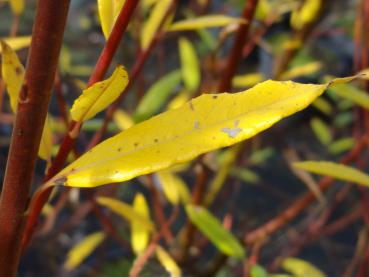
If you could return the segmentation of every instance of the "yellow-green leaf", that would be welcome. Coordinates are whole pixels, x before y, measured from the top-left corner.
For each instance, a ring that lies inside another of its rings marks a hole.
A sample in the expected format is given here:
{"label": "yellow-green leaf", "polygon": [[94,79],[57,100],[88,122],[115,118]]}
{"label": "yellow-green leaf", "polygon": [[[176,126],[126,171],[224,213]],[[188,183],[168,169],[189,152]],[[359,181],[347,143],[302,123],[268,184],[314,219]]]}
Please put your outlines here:
{"label": "yellow-green leaf", "polygon": [[188,161],[203,153],[234,144],[251,137],[268,128],[281,119],[307,107],[314,99],[322,94],[329,84],[320,85],[302,84],[291,82],[279,82],[269,80],[241,93],[224,94],[203,94],[177,109],[170,110],[134,126],[115,136],[99,144],[59,173],[50,183],[56,180],[58,184],[63,184],[67,186],[90,187],[132,179],[137,176],[153,172],[167,168],[175,164]]}
{"label": "yellow-green leaf", "polygon": [[149,17],[144,24],[141,35],[141,47],[143,50],[147,49],[147,48],[150,44],[158,30],[162,21],[170,7],[172,3],[172,0],[161,0],[156,2],[154,7],[153,7]]}
{"label": "yellow-green leaf", "polygon": [[[31,36],[17,36],[19,37],[14,37],[2,38],[10,47],[12,49],[15,51],[29,46],[31,42]],[[0,48],[0,54],[2,50]]]}
{"label": "yellow-green leaf", "polygon": [[[133,220],[131,223],[131,241],[133,250],[136,255],[141,254],[146,248],[149,242],[150,231],[146,227],[142,226],[140,221]],[[148,220],[150,215],[149,208],[144,196],[139,192],[135,197],[133,203],[133,208],[135,212]]]}
{"label": "yellow-green leaf", "polygon": [[103,32],[104,35],[106,39],[108,38],[120,11],[122,8],[125,2],[125,0],[98,0],[98,8],[101,25]]}
{"label": "yellow-green leaf", "polygon": [[106,235],[102,232],[96,232],[87,236],[70,250],[67,255],[67,259],[64,265],[67,270],[71,270],[75,268],[85,260],[97,247],[104,239]]}
{"label": "yellow-green leaf", "polygon": [[148,230],[153,231],[154,229],[154,225],[149,218],[146,217],[137,212],[132,206],[121,201],[107,197],[98,197],[96,200],[99,204],[104,206],[110,209],[119,215],[123,218],[129,221],[130,221],[130,223],[134,222],[138,224],[139,223],[140,225]]}
{"label": "yellow-green leaf", "polygon": [[128,84],[128,75],[126,71],[123,66],[118,66],[113,73],[111,77],[103,81],[95,83],[94,85],[84,90],[83,92],[74,103],[71,109],[71,116],[73,120],[78,122],[85,121],[91,118],[104,109],[117,98]]}
{"label": "yellow-green leaf", "polygon": [[263,75],[259,73],[250,73],[248,74],[235,76],[232,81],[232,86],[236,88],[244,88],[253,86],[260,82],[261,82],[265,79]]}
{"label": "yellow-green leaf", "polygon": [[114,113],[113,118],[113,119],[115,123],[118,127],[122,131],[129,128],[134,125],[134,122],[132,118],[128,113],[121,109],[119,109]]}
{"label": "yellow-green leaf", "polygon": [[361,90],[349,84],[341,84],[331,88],[331,92],[345,99],[347,99],[351,101],[357,105],[366,109],[369,109],[369,96],[366,91]]}
{"label": "yellow-green leaf", "polygon": [[197,55],[195,50],[193,46],[189,40],[183,37],[179,38],[179,49],[181,64],[182,75],[184,83],[187,89],[192,92],[196,91],[199,86],[201,77],[200,72],[200,68]]}
{"label": "yellow-green leaf", "polygon": [[168,103],[167,108],[168,110],[173,109],[174,109],[178,108],[186,103],[191,97],[189,92],[183,90],[183,91],[180,92]]}
{"label": "yellow-green leaf", "polygon": [[192,222],[221,252],[229,256],[241,259],[245,256],[245,251],[243,247],[231,233],[223,227],[221,223],[207,210],[199,206],[190,205],[186,205],[185,209],[187,214]]}
{"label": "yellow-green leaf", "polygon": [[152,85],[138,105],[136,112],[134,116],[135,121],[138,122],[142,121],[150,117],[159,111],[162,106],[164,106],[165,102],[169,96],[173,93],[174,89],[177,87],[181,80],[181,74],[180,70],[174,70],[164,76]]}
{"label": "yellow-green leaf", "polygon": [[282,263],[282,268],[287,271],[291,273],[296,277],[326,277],[326,275],[319,269],[310,263],[306,261],[299,259],[290,257],[285,259],[284,259]]}
{"label": "yellow-green leaf", "polygon": [[304,3],[302,7],[293,11],[292,15],[291,16],[291,24],[293,28],[299,30],[303,28],[306,25],[314,21],[318,15],[320,9],[322,4],[322,0],[304,0]]}
{"label": "yellow-green leaf", "polygon": [[163,171],[159,171],[157,174],[158,178],[163,189],[163,191],[166,197],[170,202],[170,203],[174,205],[178,205],[181,200],[184,204],[188,203],[188,202],[190,198],[190,194],[186,184],[185,183],[182,179],[175,174],[173,173],[169,170],[165,170]]}
{"label": "yellow-green leaf", "polygon": [[52,130],[50,124],[50,117],[51,116],[47,115],[44,126],[41,139],[40,144],[38,155],[43,159],[47,161],[50,161],[52,153],[52,146],[53,148],[52,139]]}
{"label": "yellow-green leaf", "polygon": [[24,8],[24,0],[10,0],[10,4],[12,12],[16,15],[20,15],[23,12]]}
{"label": "yellow-green leaf", "polygon": [[302,162],[293,163],[293,166],[310,172],[318,174],[332,177],[337,179],[362,185],[369,186],[369,175],[355,168],[344,165],[331,162],[323,161],[306,161]]}
{"label": "yellow-green leaf", "polygon": [[287,71],[282,74],[281,79],[285,80],[292,79],[302,76],[305,76],[313,74],[317,72],[321,69],[322,65],[320,62],[312,62],[305,64],[293,67],[293,68]]}
{"label": "yellow-green leaf", "polygon": [[187,19],[173,23],[168,29],[168,31],[178,31],[193,30],[206,28],[217,27],[221,27],[226,26],[232,24],[244,24],[245,20],[241,18],[232,17],[223,15],[208,15],[204,16]]}
{"label": "yellow-green leaf", "polygon": [[355,144],[355,139],[351,137],[346,137],[348,138],[342,138],[338,140],[331,143],[328,148],[330,153],[335,154],[339,154],[343,152],[347,151],[353,148]]}
{"label": "yellow-green leaf", "polygon": [[157,258],[162,266],[169,272],[171,277],[181,277],[181,271],[179,267],[176,263],[174,259],[170,256],[170,254],[161,247],[157,245],[156,250],[156,254]]}
{"label": "yellow-green leaf", "polygon": [[4,40],[0,40],[2,51],[2,74],[3,80],[6,86],[10,99],[10,103],[12,111],[16,114],[19,93],[23,83],[25,71],[23,66],[19,60],[17,55],[8,44]]}
{"label": "yellow-green leaf", "polygon": [[330,115],[332,113],[333,109],[332,105],[325,99],[322,97],[318,97],[312,104],[314,108],[318,109],[318,110],[327,115]]}
{"label": "yellow-green leaf", "polygon": [[332,135],[330,130],[326,123],[325,123],[320,119],[316,117],[314,117],[310,122],[311,127],[315,135],[322,144],[325,145],[329,144],[332,140]]}

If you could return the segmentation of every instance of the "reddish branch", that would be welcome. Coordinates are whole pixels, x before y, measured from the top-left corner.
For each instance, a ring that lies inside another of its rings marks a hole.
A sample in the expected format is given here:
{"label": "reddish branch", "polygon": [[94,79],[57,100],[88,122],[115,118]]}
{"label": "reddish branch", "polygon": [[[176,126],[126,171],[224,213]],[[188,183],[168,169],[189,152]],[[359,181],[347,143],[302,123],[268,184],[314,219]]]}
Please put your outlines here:
{"label": "reddish branch", "polygon": [[[137,0],[127,0],[124,5],[115,23],[110,36],[107,41],[105,46],[101,53],[97,63],[88,83],[89,87],[95,83],[102,80],[112,60],[123,34],[126,29],[134,11],[139,1]],[[70,132],[79,132],[80,126],[76,126],[76,122],[72,121],[69,127],[69,131],[66,135],[56,156],[44,180],[47,181],[62,169],[72,148],[73,148],[76,137],[71,135]],[[35,200],[29,215],[27,222],[25,234],[23,238],[22,246],[23,250],[27,246],[34,231],[38,217],[44,205],[51,194],[52,188],[49,188],[43,192],[37,200]]]}
{"label": "reddish branch", "polygon": [[218,87],[218,92],[228,91],[231,87],[232,79],[236,72],[239,62],[242,57],[242,50],[253,18],[256,7],[258,3],[258,0],[248,0],[242,14],[242,18],[246,20],[246,24],[240,24],[237,31],[236,36],[233,47],[229,56],[228,59],[223,76]]}
{"label": "reddish branch", "polygon": [[0,204],[0,276],[15,276],[20,256],[20,243],[24,228],[25,218],[24,213],[27,207],[41,136],[50,98],[66,21],[69,4],[69,0],[39,0],[34,26],[30,51],[24,83],[20,92],[18,107],[8,158]]}

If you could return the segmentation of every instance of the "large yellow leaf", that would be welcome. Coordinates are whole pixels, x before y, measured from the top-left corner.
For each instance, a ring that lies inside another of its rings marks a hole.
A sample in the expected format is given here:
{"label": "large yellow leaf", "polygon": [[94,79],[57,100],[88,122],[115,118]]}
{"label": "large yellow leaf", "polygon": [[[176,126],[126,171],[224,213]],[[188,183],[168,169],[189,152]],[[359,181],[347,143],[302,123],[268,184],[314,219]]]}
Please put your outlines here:
{"label": "large yellow leaf", "polygon": [[298,277],[325,277],[328,275],[326,275],[320,270],[310,263],[306,261],[300,259],[289,257],[283,260],[282,264],[282,268],[287,271],[293,274],[293,276]]}
{"label": "large yellow leaf", "polygon": [[186,205],[185,210],[191,221],[221,252],[225,254],[236,258],[241,259],[245,256],[245,251],[243,247],[231,233],[223,227],[221,223],[207,210],[199,206],[190,205]]}
{"label": "large yellow leaf", "polygon": [[170,7],[172,3],[172,0],[161,0],[156,2],[154,7],[153,7],[149,17],[144,24],[141,35],[141,48],[144,50],[149,46],[159,28],[162,21]]}
{"label": "large yellow leaf", "polygon": [[[12,37],[2,38],[14,51],[19,50],[21,49],[29,46],[31,42],[31,36],[19,36],[17,37]],[[0,54],[2,50],[0,48]]]}
{"label": "large yellow leaf", "polygon": [[18,56],[6,42],[2,40],[0,40],[2,51],[2,74],[3,80],[6,86],[10,99],[11,110],[15,113],[17,109],[18,98],[21,87],[23,83],[25,71],[23,66],[19,60]]}
{"label": "large yellow leaf", "polygon": [[98,0],[98,8],[101,25],[103,32],[104,35],[106,39],[108,38],[120,11],[122,8],[125,2],[125,0]]}
{"label": "large yellow leaf", "polygon": [[323,161],[307,161],[303,162],[292,163],[294,167],[318,174],[332,177],[337,179],[355,183],[362,185],[369,186],[369,175],[355,168],[344,165],[331,162]]}
{"label": "large yellow leaf", "polygon": [[245,20],[241,18],[232,17],[223,15],[207,15],[205,16],[197,17],[176,22],[169,26],[168,31],[179,31],[192,30],[208,28],[215,27],[221,27],[226,26],[232,24],[244,24]]}
{"label": "large yellow leaf", "polygon": [[16,15],[20,15],[23,12],[24,8],[24,0],[10,0],[10,4],[12,12]]}
{"label": "large yellow leaf", "polygon": [[99,204],[109,208],[110,209],[119,215],[123,218],[129,221],[130,223],[135,222],[150,231],[154,230],[154,225],[149,218],[146,217],[137,212],[132,206],[121,201],[107,197],[98,197],[96,200]]}
{"label": "large yellow leaf", "polygon": [[105,238],[105,234],[102,232],[96,232],[87,236],[70,250],[67,255],[67,259],[64,265],[65,266],[67,270],[71,270],[77,267],[84,259],[88,257]]}
{"label": "large yellow leaf", "polygon": [[179,38],[179,49],[181,65],[182,77],[184,82],[187,89],[192,92],[196,90],[199,86],[201,77],[200,68],[198,58],[195,50],[193,46],[189,40],[183,37]]}
{"label": "large yellow leaf", "polygon": [[84,90],[82,94],[75,101],[71,109],[71,116],[73,120],[78,122],[85,121],[91,118],[99,112],[104,109],[117,98],[128,84],[128,75],[126,71],[123,66],[117,66],[111,77],[103,81],[95,83],[94,85]]}
{"label": "large yellow leaf", "polygon": [[[146,248],[149,242],[150,231],[148,229],[141,225],[140,221],[135,221],[134,219],[131,223],[131,241],[133,250],[136,255],[138,255],[142,253]],[[150,214],[148,205],[144,197],[141,193],[140,193],[135,196],[133,203],[133,208],[136,212],[137,213],[143,217],[148,219],[149,221],[149,216]]]}
{"label": "large yellow leaf", "polygon": [[179,267],[176,263],[174,259],[170,256],[170,254],[161,247],[157,245],[156,250],[156,255],[159,261],[163,266],[170,274],[171,277],[181,277],[181,271]]}
{"label": "large yellow leaf", "polygon": [[[144,121],[101,143],[71,164],[49,182],[68,186],[85,187],[92,187],[109,183],[125,181],[140,175],[150,173],[167,168],[175,164],[188,161],[203,153],[234,144],[251,137],[268,128],[281,119],[307,107],[316,97],[320,96],[331,83],[322,85],[302,84],[291,82],[279,82],[269,80],[241,93],[230,94],[226,93],[213,95],[209,94],[204,94],[197,98],[193,99],[179,108],[165,112],[148,120]],[[336,79],[335,82],[349,81],[353,78]]]}

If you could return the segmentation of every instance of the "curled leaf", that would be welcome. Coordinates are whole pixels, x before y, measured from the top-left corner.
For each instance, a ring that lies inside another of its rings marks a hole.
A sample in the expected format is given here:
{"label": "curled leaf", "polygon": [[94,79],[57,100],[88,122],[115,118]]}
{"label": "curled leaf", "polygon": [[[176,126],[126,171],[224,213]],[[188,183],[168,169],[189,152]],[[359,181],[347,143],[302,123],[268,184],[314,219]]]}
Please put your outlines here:
{"label": "curled leaf", "polygon": [[207,210],[199,206],[187,205],[186,208],[186,212],[192,222],[220,251],[229,256],[241,259],[245,256],[245,251],[243,247],[231,233],[223,227],[221,223]]}
{"label": "curled leaf", "polygon": [[128,75],[126,71],[123,66],[118,66],[113,73],[111,77],[103,81],[96,83],[90,87],[84,90],[82,94],[75,101],[71,109],[71,116],[74,121],[80,122],[85,121],[91,118],[104,109],[116,99],[121,93],[128,84]]}
{"label": "curled leaf", "polygon": [[[135,221],[134,219],[131,223],[131,237],[132,247],[135,254],[138,255],[142,253],[146,248],[149,242],[150,231],[145,227],[141,225],[140,221]],[[149,220],[149,208],[147,203],[143,195],[139,193],[135,197],[133,203],[133,208],[136,212],[136,213]]]}
{"label": "curled leaf", "polygon": [[97,232],[87,236],[70,250],[67,255],[67,259],[64,265],[67,270],[71,270],[75,268],[85,260],[97,247],[104,239],[106,235],[102,232]]}
{"label": "curled leaf", "polygon": [[[15,51],[29,46],[31,42],[31,36],[18,36],[16,37],[12,37],[2,38],[9,46],[9,47]],[[2,50],[0,48],[0,54]]]}
{"label": "curled leaf", "polygon": [[232,24],[244,24],[246,23],[244,19],[222,15],[206,15],[208,16],[203,16],[184,20],[173,23],[168,29],[168,31],[178,31],[193,30],[206,28],[217,27],[221,27],[226,26]]}

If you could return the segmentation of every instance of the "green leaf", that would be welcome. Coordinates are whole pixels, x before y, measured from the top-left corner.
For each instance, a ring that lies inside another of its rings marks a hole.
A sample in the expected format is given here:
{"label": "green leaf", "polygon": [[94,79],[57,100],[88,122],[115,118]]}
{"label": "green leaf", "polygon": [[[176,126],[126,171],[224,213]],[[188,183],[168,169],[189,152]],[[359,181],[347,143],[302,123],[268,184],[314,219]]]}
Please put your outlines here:
{"label": "green leaf", "polygon": [[269,277],[269,275],[267,271],[262,267],[260,265],[256,264],[251,267],[251,277]]}
{"label": "green leaf", "polygon": [[232,145],[251,137],[268,128],[281,119],[305,108],[317,97],[321,95],[327,87],[335,82],[351,81],[353,78],[337,79],[333,82],[321,85],[303,84],[287,81],[289,82],[266,81],[244,92],[230,94],[226,93],[213,95],[209,94],[204,94],[197,98],[193,99],[179,108],[165,112],[146,121],[136,125],[101,143],[72,163],[48,182],[49,185],[62,184],[67,186],[86,187],[94,187],[100,185],[128,180],[137,176],[165,169],[175,164],[188,161],[204,153],[223,147]]}
{"label": "green leaf", "polygon": [[285,259],[284,259],[282,263],[282,268],[287,271],[291,273],[296,277],[326,277],[326,275],[320,270],[310,263],[306,261],[299,259],[290,257]]}
{"label": "green leaf", "polygon": [[333,93],[345,99],[347,99],[353,102],[357,105],[366,109],[369,109],[369,96],[366,92],[355,87],[349,84],[342,84],[335,86],[330,89]]}
{"label": "green leaf", "polygon": [[243,247],[231,233],[223,227],[221,223],[207,210],[199,206],[190,205],[186,205],[185,209],[187,214],[192,222],[221,252],[229,256],[241,259],[245,256],[245,251]]}
{"label": "green leaf", "polygon": [[183,37],[179,38],[179,49],[181,64],[182,75],[184,83],[187,89],[192,92],[196,91],[199,86],[201,77],[200,72],[200,68],[197,55],[195,50],[190,41]]}
{"label": "green leaf", "polygon": [[325,123],[320,119],[316,117],[310,121],[311,127],[315,135],[318,139],[323,145],[327,145],[332,141],[332,137],[331,132],[329,128],[326,123]]}
{"label": "green leaf", "polygon": [[128,83],[128,75],[126,71],[123,66],[117,66],[111,77],[103,81],[96,83],[90,87],[84,90],[82,94],[75,101],[71,109],[71,116],[74,121],[81,122],[90,119],[96,115],[96,114],[104,109],[116,99],[117,99]]}
{"label": "green leaf", "polygon": [[310,172],[322,175],[329,176],[341,180],[351,182],[365,186],[369,186],[369,175],[355,168],[344,165],[331,162],[323,161],[306,161],[300,162],[293,163],[293,166]]}
{"label": "green leaf", "polygon": [[165,103],[168,98],[173,92],[176,87],[177,87],[181,80],[181,70],[174,70],[163,77],[152,85],[138,105],[136,112],[134,116],[135,121],[138,122],[142,121],[150,117],[160,110],[160,109]]}
{"label": "green leaf", "polygon": [[339,154],[343,152],[345,152],[353,148],[355,144],[355,139],[351,137],[346,137],[348,138],[343,138],[333,142],[329,145],[329,152],[333,154]]}

